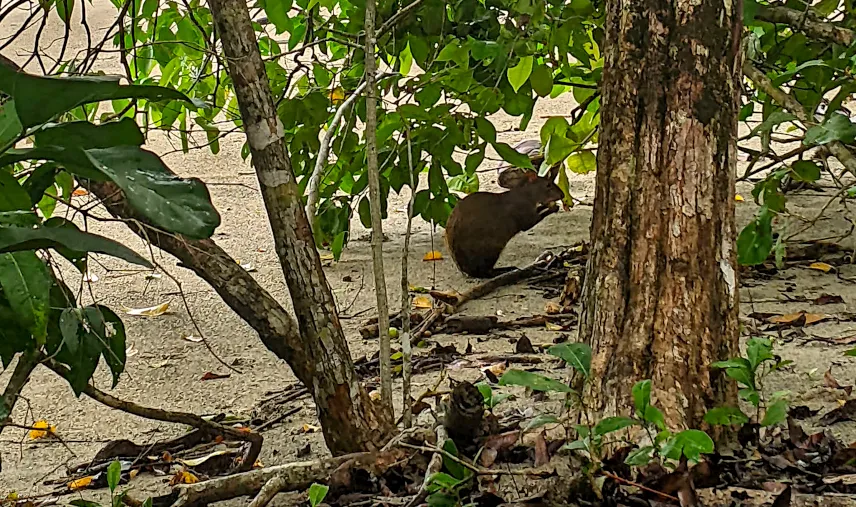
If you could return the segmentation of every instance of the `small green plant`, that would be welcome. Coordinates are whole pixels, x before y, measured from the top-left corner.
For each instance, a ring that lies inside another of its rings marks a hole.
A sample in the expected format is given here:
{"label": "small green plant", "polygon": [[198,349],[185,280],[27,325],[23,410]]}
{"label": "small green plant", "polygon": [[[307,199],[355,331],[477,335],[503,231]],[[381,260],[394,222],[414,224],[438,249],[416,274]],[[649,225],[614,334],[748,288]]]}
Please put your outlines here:
{"label": "small green plant", "polygon": [[[106,477],[111,496],[111,507],[121,507],[124,505],[123,500],[128,490],[117,493],[118,486],[121,480],[122,466],[119,460],[115,460],[107,467]],[[103,507],[99,503],[81,499],[77,499],[70,502],[71,505],[77,507]],[[142,507],[152,507],[153,502],[151,496],[143,502]]]}
{"label": "small green plant", "polygon": [[[739,397],[753,406],[756,410],[755,419],[762,427],[773,426],[786,420],[789,406],[785,398],[786,392],[773,393],[768,399],[765,395],[762,382],[769,374],[792,363],[792,361],[782,361],[772,353],[773,341],[767,338],[752,338],[747,343],[746,357],[738,357],[711,364],[713,368],[723,369],[728,377],[736,381],[740,387]],[[705,421],[712,425],[721,425],[744,424],[750,422],[750,417],[737,407],[718,407],[706,412]]]}
{"label": "small green plant", "polygon": [[433,474],[427,481],[426,488],[429,494],[426,500],[429,506],[436,507],[453,507],[462,505],[461,493],[472,485],[473,471],[449,456],[459,457],[458,450],[453,440],[447,439],[443,444],[443,471]]}
{"label": "small green plant", "polygon": [[476,386],[482,395],[483,396],[485,408],[492,410],[502,402],[512,397],[512,395],[507,393],[494,393],[494,392],[491,386],[483,382],[479,382]]}
{"label": "small green plant", "polygon": [[310,487],[308,491],[308,497],[311,507],[316,507],[323,502],[327,495],[329,491],[329,486],[320,484],[314,482]]}
{"label": "small green plant", "polygon": [[[609,435],[634,426],[643,428],[650,441],[650,445],[640,446],[629,455],[625,462],[633,466],[646,465],[656,458],[660,458],[664,465],[672,465],[684,457],[693,462],[699,461],[702,454],[714,452],[714,442],[704,431],[690,429],[675,434],[667,430],[663,413],[651,404],[651,380],[644,380],[635,384],[632,390],[635,411],[631,417],[620,416],[608,417],[594,423],[573,425],[578,439],[565,445],[565,449],[581,453],[587,460],[586,471],[591,474],[599,468],[603,458],[603,451],[606,446],[623,442],[620,438],[609,440]],[[513,369],[507,371],[500,380],[499,385],[517,385],[526,387],[534,391],[567,393],[569,399],[568,408],[577,400],[583,413],[587,413],[580,394],[564,382],[534,373]],[[560,358],[581,374],[584,383],[590,378],[592,351],[588,344],[577,343],[554,345],[547,352]],[[547,424],[562,422],[552,415],[538,415],[526,426],[527,430]]]}

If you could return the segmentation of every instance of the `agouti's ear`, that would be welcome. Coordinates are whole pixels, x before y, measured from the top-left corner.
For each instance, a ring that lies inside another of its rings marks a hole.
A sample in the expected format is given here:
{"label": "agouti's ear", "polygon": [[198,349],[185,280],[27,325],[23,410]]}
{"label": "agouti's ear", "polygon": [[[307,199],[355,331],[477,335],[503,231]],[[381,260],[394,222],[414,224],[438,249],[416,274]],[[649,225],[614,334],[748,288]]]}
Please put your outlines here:
{"label": "agouti's ear", "polygon": [[528,182],[530,183],[534,182],[538,179],[538,175],[537,172],[533,171],[526,171],[526,177]]}
{"label": "agouti's ear", "polygon": [[537,176],[533,171],[526,171],[519,168],[511,167],[504,170],[499,174],[497,183],[501,187],[508,189],[516,188],[529,182],[530,174]]}

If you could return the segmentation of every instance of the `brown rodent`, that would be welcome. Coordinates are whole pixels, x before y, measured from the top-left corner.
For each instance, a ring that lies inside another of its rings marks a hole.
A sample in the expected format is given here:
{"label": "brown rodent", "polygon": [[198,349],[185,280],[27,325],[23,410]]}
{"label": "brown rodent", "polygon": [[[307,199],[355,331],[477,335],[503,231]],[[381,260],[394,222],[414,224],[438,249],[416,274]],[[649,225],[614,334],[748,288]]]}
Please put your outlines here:
{"label": "brown rodent", "polygon": [[531,229],[545,217],[558,210],[553,203],[563,198],[563,192],[553,181],[557,175],[560,165],[552,167],[546,177],[539,177],[536,172],[517,168],[506,169],[501,175],[499,184],[511,190],[501,193],[476,192],[459,201],[452,212],[445,229],[446,243],[458,268],[464,273],[475,278],[490,278],[517,268],[512,267],[495,268],[495,264],[507,243],[519,232]]}

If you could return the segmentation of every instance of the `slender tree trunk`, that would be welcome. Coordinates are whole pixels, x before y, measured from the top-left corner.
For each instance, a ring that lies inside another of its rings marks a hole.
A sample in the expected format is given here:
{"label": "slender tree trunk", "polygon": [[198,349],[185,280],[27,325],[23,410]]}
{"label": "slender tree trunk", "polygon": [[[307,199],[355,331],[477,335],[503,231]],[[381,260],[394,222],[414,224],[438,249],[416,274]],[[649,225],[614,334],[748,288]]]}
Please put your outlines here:
{"label": "slender tree trunk", "polygon": [[391,417],[395,417],[392,402],[391,347],[389,332],[389,315],[383,257],[383,233],[376,132],[377,128],[377,96],[378,90],[376,84],[375,28],[376,6],[375,0],[366,0],[365,15],[365,51],[366,119],[365,132],[368,182],[371,214],[371,244],[378,317],[379,341],[379,354],[382,404]]}
{"label": "slender tree trunk", "polygon": [[232,79],[251,153],[273,234],[276,249],[295,308],[307,364],[294,371],[313,396],[328,447],[333,454],[379,449],[395,429],[384,411],[374,405],[358,382],[330,289],[326,280],[283,140],[283,128],[277,113],[246,4],[243,0],[210,0],[209,4],[228,64],[229,74]]}
{"label": "slender tree trunk", "polygon": [[585,393],[588,408],[596,415],[628,415],[632,410],[631,388],[636,381],[652,378],[654,402],[663,410],[671,429],[704,428],[703,416],[710,407],[736,403],[736,388],[722,374],[709,368],[710,364],[738,353],[738,292],[736,270],[734,202],[737,120],[741,72],[740,41],[742,26],[742,1],[608,0],[605,30],[603,88],[594,215],[591,230],[592,246],[586,274],[580,338],[593,346],[592,380]]}

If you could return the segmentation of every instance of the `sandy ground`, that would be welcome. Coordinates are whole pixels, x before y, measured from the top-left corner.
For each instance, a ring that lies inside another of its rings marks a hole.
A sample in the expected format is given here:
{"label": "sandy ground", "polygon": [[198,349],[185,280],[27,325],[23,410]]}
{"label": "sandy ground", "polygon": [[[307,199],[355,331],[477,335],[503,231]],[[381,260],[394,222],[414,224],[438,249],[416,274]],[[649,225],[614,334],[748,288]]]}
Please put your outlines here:
{"label": "sandy ground", "polygon": [[[243,372],[221,380],[201,381],[205,372],[230,373],[200,344],[183,338],[199,335],[182,303],[177,284],[167,276],[153,280],[110,259],[101,258],[92,271],[100,278],[90,286],[96,300],[117,309],[147,307],[170,302],[170,313],[156,318],[125,317],[130,354],[124,377],[112,394],[144,405],[207,414],[226,413],[245,417],[266,394],[296,382],[289,368],[265,349],[254,332],[236,316],[207,285],[177,266],[174,258],[156,251],[162,269],[180,283],[193,317],[217,355]],[[19,424],[43,418],[55,425],[64,443],[30,441],[23,430],[7,429],[0,440],[3,468],[0,477],[0,497],[13,490],[25,496],[49,491],[42,481],[63,477],[66,465],[89,460],[106,441],[125,437],[141,444],[179,435],[185,428],[140,419],[106,408],[84,397],[76,400],[66,382],[42,367],[35,372],[13,416]],[[289,299],[275,255],[266,216],[253,173],[240,156],[241,134],[224,139],[218,157],[200,149],[184,154],[174,152],[178,143],[156,132],[146,146],[163,155],[168,165],[180,175],[199,177],[205,181],[224,220],[214,239],[237,259],[255,266],[254,278],[286,306]],[[842,277],[796,266],[761,284],[755,280],[741,288],[742,314],[767,311],[782,313],[801,310],[828,313],[856,311],[856,286]],[[771,376],[766,386],[770,391],[791,390],[793,404],[808,404],[811,408],[833,407],[845,394],[824,386],[823,373],[830,367],[841,384],[853,384],[853,359],[841,356],[846,347],[786,336],[777,353],[796,362],[792,368]],[[339,261],[325,269],[343,315],[343,323],[355,357],[372,352],[377,343],[360,339],[358,329],[364,318],[373,315],[375,303],[368,241],[354,240]],[[556,248],[587,239],[592,207],[583,204],[551,216],[534,229],[513,239],[499,264],[526,264],[546,248]],[[410,283],[417,286],[462,290],[472,283],[458,272],[451,260],[423,263],[422,256],[431,249],[446,252],[441,230],[432,231],[430,225],[416,219],[410,256]],[[264,433],[265,442],[260,461],[267,465],[295,461],[295,450],[310,442],[313,457],[326,454],[321,434],[302,430],[305,423],[316,424],[313,406],[307,401],[299,412]],[[464,314],[480,315],[501,313],[510,318],[542,313],[546,300],[539,292],[513,286],[465,306]],[[390,198],[390,217],[384,224],[388,291],[393,308],[398,308],[400,259],[407,193]],[[503,141],[512,143],[536,136],[547,115],[568,113],[575,103],[568,95],[552,101],[540,101],[526,133],[515,130],[518,120],[499,114],[492,119]],[[835,203],[808,236],[818,238],[847,232],[851,214]],[[812,218],[833,192],[828,189],[825,194],[805,192],[791,198],[790,207],[794,214]],[[121,224],[90,222],[90,230],[112,237],[145,254],[146,246]],[[95,38],[111,23],[114,10],[105,0],[96,0],[86,7]],[[511,341],[523,332],[508,332],[482,341],[472,340],[475,351],[513,352]],[[807,336],[848,336],[854,324],[830,322],[806,328]],[[592,203],[594,176],[571,175],[572,195],[585,203]],[[22,63],[33,44],[35,30],[30,28],[3,55]],[[805,296],[810,300],[824,293],[841,295],[846,303],[815,308],[809,303],[789,303],[785,296]],[[737,191],[747,199],[736,204],[740,226],[749,220],[757,207],[751,201],[751,184],[741,184]],[[138,478],[132,485],[140,495],[165,490],[164,478]],[[0,24],[0,34],[13,34],[27,16],[20,10]],[[856,423],[839,423],[828,429],[849,441],[853,440]],[[43,33],[44,46],[62,34],[61,24],[54,18]],[[534,343],[551,342],[556,333],[528,329],[524,331]],[[452,378],[475,380],[479,375],[477,368],[451,370]],[[94,379],[95,386],[109,390],[109,374],[102,364]],[[417,377],[413,393],[419,393],[436,381],[434,374]],[[73,30],[69,54],[83,47],[82,30]],[[482,189],[496,189],[494,171],[482,173]],[[466,346],[466,337],[441,337],[441,342]],[[353,226],[353,238],[367,237],[357,218]],[[115,70],[115,62],[106,59],[98,67],[106,71]],[[11,369],[0,374],[0,384],[5,385]],[[68,270],[73,288],[81,282]],[[856,274],[844,266],[841,275]],[[56,54],[55,44],[43,52]],[[507,410],[520,408],[511,402]]]}

